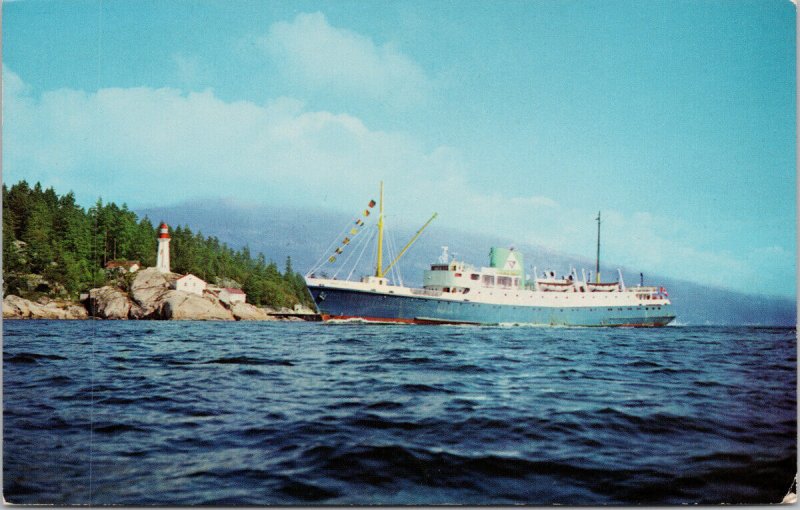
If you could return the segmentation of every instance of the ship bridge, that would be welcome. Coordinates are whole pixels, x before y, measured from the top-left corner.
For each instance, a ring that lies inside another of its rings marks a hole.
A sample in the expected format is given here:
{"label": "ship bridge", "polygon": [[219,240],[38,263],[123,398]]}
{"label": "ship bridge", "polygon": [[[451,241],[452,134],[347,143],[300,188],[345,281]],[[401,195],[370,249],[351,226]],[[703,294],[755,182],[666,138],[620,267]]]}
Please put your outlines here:
{"label": "ship bridge", "polygon": [[490,251],[490,266],[478,269],[462,261],[448,260],[447,248],[443,247],[444,251],[438,262],[430,266],[430,270],[423,271],[423,287],[428,290],[439,291],[447,293],[459,293],[466,294],[473,290],[481,288],[492,289],[516,290],[525,288],[525,275],[523,269],[523,254],[512,249],[493,247]]}

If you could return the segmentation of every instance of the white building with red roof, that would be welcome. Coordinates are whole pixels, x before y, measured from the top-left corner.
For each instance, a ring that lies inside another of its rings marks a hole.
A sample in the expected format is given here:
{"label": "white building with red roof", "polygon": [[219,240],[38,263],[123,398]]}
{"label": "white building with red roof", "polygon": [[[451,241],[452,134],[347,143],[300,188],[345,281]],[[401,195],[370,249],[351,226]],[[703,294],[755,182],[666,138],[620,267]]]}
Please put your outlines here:
{"label": "white building with red roof", "polygon": [[123,260],[112,260],[105,265],[105,269],[110,270],[115,270],[119,272],[128,272],[133,273],[137,271],[141,268],[141,264],[139,261]]}
{"label": "white building with red roof", "polygon": [[208,284],[203,280],[196,276],[191,274],[187,274],[175,279],[172,283],[172,287],[176,290],[182,291],[195,294],[202,296]]}
{"label": "white building with red roof", "polygon": [[218,295],[221,301],[232,304],[237,302],[246,303],[246,293],[240,289],[234,288],[221,288]]}

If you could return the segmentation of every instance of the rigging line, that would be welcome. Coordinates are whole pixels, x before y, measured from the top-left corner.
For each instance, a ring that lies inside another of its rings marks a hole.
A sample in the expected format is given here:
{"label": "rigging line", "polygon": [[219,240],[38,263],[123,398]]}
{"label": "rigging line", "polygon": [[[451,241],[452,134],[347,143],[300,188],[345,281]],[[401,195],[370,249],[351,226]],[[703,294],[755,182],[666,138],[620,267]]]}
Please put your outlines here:
{"label": "rigging line", "polygon": [[[398,277],[400,285],[404,286],[401,269],[399,264],[398,264],[394,266],[394,267],[397,272]],[[397,245],[396,238],[395,240],[394,238],[393,243],[395,243],[395,248]],[[400,256],[398,251],[398,256]]]}
{"label": "rigging line", "polygon": [[[391,241],[391,235],[392,231],[385,228],[384,225],[384,234],[386,241],[386,251],[389,256],[390,260],[393,256],[393,253]],[[386,273],[387,278],[391,279],[392,270],[391,269],[387,275]]]}
{"label": "rigging line", "polygon": [[347,277],[348,282],[349,281],[353,273],[357,267],[365,251],[367,246],[369,246],[371,240],[374,236],[378,229],[374,230],[370,230],[367,243],[365,242],[361,252],[353,267]]}
{"label": "rigging line", "polygon": [[360,245],[363,243],[366,236],[362,236],[362,238],[357,238],[355,243],[351,243],[351,248],[337,270],[334,272],[333,276],[334,278],[347,266],[349,261],[355,253]]}
{"label": "rigging line", "polygon": [[[386,229],[385,233],[387,250],[387,254],[389,255],[390,261],[394,256],[394,252],[391,240],[392,231]],[[392,272],[391,268],[387,276],[392,279],[393,270]]]}
{"label": "rigging line", "polygon": [[369,246],[377,230],[376,227],[374,231],[371,225],[370,229],[364,233],[357,246],[354,246],[353,249],[348,258],[348,263],[351,256],[358,252],[358,255],[349,272],[345,280],[349,282],[353,274],[358,267],[361,259],[368,246]]}
{"label": "rigging line", "polygon": [[347,255],[342,263],[333,275],[335,278],[337,274],[348,266],[348,264],[358,250],[362,244],[366,243],[369,237],[369,234],[365,233],[364,234],[356,238],[355,242],[350,245],[350,250],[348,250]]}
{"label": "rigging line", "polygon": [[[389,242],[389,246],[391,250],[391,259],[396,261],[397,255],[397,243],[394,237],[394,231],[390,231],[388,238]],[[403,277],[397,265],[392,265],[389,269],[390,273],[394,274],[395,281],[401,285],[402,287],[403,283]]]}
{"label": "rigging line", "polygon": [[322,255],[312,267],[306,274],[307,276],[316,271],[322,267],[329,256],[328,254],[330,250],[345,233],[349,231],[351,223],[353,224],[352,219],[344,228],[334,239],[322,254]]}
{"label": "rigging line", "polygon": [[306,276],[320,269],[324,265],[328,255],[331,249],[337,242],[341,237],[347,230],[347,225],[333,240],[325,250],[323,251],[321,256],[314,265],[306,274]]}
{"label": "rigging line", "polygon": [[[392,256],[392,246],[389,241],[389,237],[390,231],[384,227],[383,236],[386,241],[386,255],[388,255],[390,260]],[[383,274],[388,280],[392,280],[392,272],[391,271]]]}
{"label": "rigging line", "polygon": [[[392,260],[396,259],[397,247],[396,242],[394,236],[394,231],[391,231],[389,237],[389,243]],[[398,282],[400,286],[403,286],[403,282],[401,273],[399,269],[399,265],[395,265],[391,267],[390,271],[392,271],[395,276],[396,281]]]}
{"label": "rigging line", "polygon": [[[384,215],[384,222],[383,227],[384,233],[384,237],[386,240],[386,252],[389,257],[389,260],[391,260],[392,253],[391,248],[390,239],[391,233],[391,229],[387,228],[386,218]],[[391,273],[382,275],[390,278]]]}
{"label": "rigging line", "polygon": [[[389,237],[390,255],[393,261],[396,256],[396,248],[393,237],[393,231]],[[393,276],[393,280],[398,283],[401,281],[395,267],[391,267],[390,272]]]}

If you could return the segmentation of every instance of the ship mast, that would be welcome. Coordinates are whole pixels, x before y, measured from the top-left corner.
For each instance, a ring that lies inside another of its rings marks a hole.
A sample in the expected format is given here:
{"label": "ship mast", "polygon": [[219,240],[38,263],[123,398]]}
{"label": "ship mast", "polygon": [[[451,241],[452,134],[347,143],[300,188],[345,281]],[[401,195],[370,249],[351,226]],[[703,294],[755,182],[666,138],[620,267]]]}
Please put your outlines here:
{"label": "ship mast", "polygon": [[377,224],[378,229],[377,246],[377,258],[375,276],[378,277],[383,277],[384,273],[382,266],[383,229],[383,180],[380,183],[379,212],[379,216]]}
{"label": "ship mast", "polygon": [[596,269],[596,283],[600,283],[601,279],[599,262],[600,260],[600,232],[601,218],[600,211],[598,211],[598,216],[596,219],[598,225],[597,236],[597,246]]}

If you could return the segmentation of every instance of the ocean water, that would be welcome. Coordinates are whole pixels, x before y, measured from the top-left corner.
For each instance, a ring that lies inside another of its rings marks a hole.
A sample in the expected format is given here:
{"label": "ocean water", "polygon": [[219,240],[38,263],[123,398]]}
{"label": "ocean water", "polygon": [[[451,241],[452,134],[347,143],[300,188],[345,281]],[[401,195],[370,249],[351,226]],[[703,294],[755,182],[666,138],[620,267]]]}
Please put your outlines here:
{"label": "ocean water", "polygon": [[792,329],[671,327],[653,330],[564,328],[337,325],[314,323],[239,323],[67,321],[3,321],[3,487],[6,500],[13,503],[162,505],[375,504],[594,504],[771,503],[782,501],[796,473],[796,336]]}

